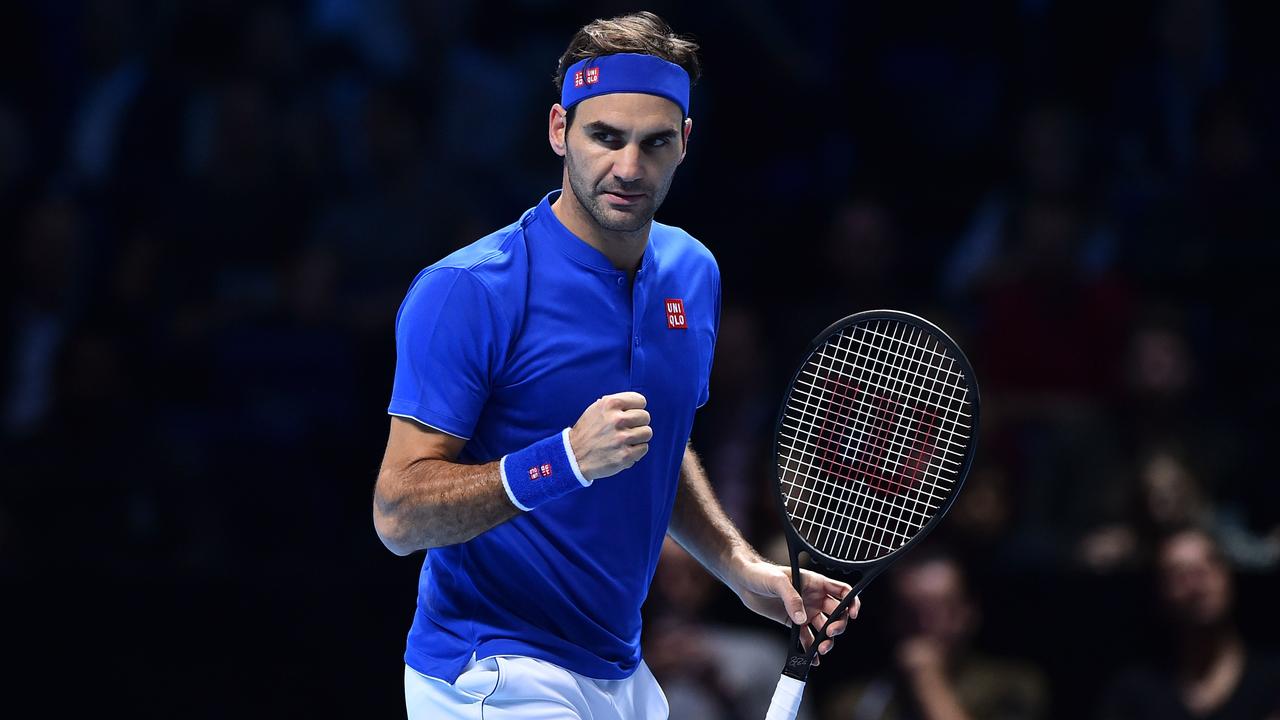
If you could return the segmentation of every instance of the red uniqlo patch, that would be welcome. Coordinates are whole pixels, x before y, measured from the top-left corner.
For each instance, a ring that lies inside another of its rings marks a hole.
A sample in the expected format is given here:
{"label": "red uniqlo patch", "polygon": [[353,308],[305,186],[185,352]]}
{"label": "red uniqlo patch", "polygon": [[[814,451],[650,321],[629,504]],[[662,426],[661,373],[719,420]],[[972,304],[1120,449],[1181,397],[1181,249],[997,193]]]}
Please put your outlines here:
{"label": "red uniqlo patch", "polygon": [[687,329],[687,319],[683,305],[683,299],[673,299],[669,298],[664,301],[669,329]]}
{"label": "red uniqlo patch", "polygon": [[596,84],[599,80],[599,68],[597,67],[586,68],[586,73],[585,80],[586,84]]}
{"label": "red uniqlo patch", "polygon": [[583,72],[580,70],[575,72],[574,79],[574,87],[582,87],[584,84]]}
{"label": "red uniqlo patch", "polygon": [[528,474],[531,481],[539,479],[539,471],[537,467],[532,467],[528,469]]}
{"label": "red uniqlo patch", "polygon": [[539,469],[541,477],[549,477],[552,473],[552,466],[549,464],[542,464]]}

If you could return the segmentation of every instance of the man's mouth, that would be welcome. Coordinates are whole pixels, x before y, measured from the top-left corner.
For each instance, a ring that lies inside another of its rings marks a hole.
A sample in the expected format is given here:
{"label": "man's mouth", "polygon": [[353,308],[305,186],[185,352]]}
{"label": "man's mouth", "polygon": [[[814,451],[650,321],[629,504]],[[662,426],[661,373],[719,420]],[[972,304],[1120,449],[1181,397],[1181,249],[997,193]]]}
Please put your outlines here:
{"label": "man's mouth", "polygon": [[623,204],[628,205],[637,203],[645,197],[645,193],[632,193],[610,192],[604,192],[605,199],[615,204]]}

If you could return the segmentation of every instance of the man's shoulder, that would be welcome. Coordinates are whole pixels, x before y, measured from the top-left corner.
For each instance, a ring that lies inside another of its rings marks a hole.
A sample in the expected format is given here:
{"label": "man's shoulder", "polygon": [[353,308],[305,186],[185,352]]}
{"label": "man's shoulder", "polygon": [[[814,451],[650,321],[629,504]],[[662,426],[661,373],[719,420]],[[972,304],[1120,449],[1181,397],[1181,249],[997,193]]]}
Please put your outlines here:
{"label": "man's shoulder", "polygon": [[655,248],[665,259],[680,262],[687,262],[710,265],[713,269],[717,264],[713,253],[700,241],[682,228],[653,221],[650,238],[655,244]]}
{"label": "man's shoulder", "polygon": [[521,222],[518,221],[497,230],[454,251],[420,271],[412,284],[416,286],[426,278],[434,276],[464,276],[485,287],[498,297],[509,297],[511,293],[520,291],[526,277],[524,266],[527,262]]}
{"label": "man's shoulder", "polygon": [[426,269],[445,268],[463,269],[482,275],[496,273],[508,269],[511,265],[524,259],[524,245],[522,241],[522,223],[517,221],[453,251]]}

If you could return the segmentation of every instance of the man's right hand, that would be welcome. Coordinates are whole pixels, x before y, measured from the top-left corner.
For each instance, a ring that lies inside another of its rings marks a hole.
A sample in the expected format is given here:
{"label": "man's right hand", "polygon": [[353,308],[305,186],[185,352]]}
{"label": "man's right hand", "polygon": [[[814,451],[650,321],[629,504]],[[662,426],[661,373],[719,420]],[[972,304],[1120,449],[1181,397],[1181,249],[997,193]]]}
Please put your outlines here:
{"label": "man's right hand", "polygon": [[641,394],[629,391],[605,396],[590,405],[569,432],[569,441],[582,475],[589,481],[614,475],[632,466],[648,452],[648,443],[653,435],[649,413],[645,410],[646,400]]}

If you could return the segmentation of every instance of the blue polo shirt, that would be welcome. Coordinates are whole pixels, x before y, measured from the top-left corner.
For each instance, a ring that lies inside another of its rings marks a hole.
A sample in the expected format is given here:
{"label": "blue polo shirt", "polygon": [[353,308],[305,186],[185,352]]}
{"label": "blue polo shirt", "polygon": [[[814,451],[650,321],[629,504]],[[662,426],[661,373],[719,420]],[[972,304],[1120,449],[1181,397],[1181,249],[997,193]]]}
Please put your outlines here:
{"label": "blue polo shirt", "polygon": [[543,659],[591,678],[618,679],[630,676],[640,661],[641,611],[658,559],[675,497],[680,465],[697,407],[705,403],[720,310],[720,274],[710,251],[683,230],[654,222],[634,284],[603,255],[567,230],[551,210],[557,190],[514,223],[461,249],[422,271],[412,284],[396,318],[397,366],[389,411],[467,440],[459,461],[484,464],[572,426],[586,408],[601,396],[631,390],[645,395],[654,434],[647,454],[631,468],[524,513],[463,543],[429,550],[421,570],[417,609],[408,638],[405,662],[423,674],[453,682],[471,657],[513,654]]}

